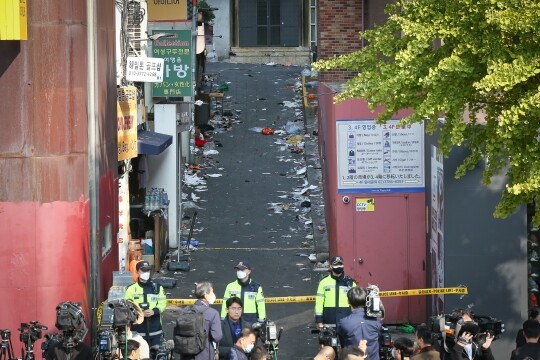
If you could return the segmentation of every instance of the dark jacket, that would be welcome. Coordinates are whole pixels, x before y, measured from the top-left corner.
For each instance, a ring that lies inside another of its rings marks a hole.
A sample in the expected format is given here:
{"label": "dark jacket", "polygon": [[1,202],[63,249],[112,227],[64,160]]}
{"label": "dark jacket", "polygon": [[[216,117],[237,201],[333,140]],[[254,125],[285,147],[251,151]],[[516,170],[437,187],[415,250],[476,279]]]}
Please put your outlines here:
{"label": "dark jacket", "polygon": [[367,351],[369,360],[379,360],[379,334],[382,323],[379,318],[367,317],[363,308],[353,309],[351,314],[340,321],[337,330],[341,345],[342,348],[351,345],[358,346],[359,342],[363,339],[367,340]]}
{"label": "dark jacket", "polygon": [[[482,348],[473,343],[472,360],[495,360],[492,353],[491,348],[485,349]],[[449,358],[452,360],[458,360],[465,359],[465,360],[469,359],[463,347],[457,344],[455,344],[451,349]]]}
{"label": "dark jacket", "polygon": [[347,292],[353,287],[357,286],[353,279],[343,274],[338,276],[331,274],[326,276],[319,282],[317,290],[315,308],[315,322],[330,325],[337,325],[341,319],[347,316],[351,313],[347,297]]}
{"label": "dark jacket", "polygon": [[[231,348],[235,343],[233,339],[233,336],[231,332],[231,328],[229,324],[228,317],[221,321],[222,334],[223,334],[222,338],[219,344],[219,355],[220,359],[225,359]],[[241,329],[247,328],[251,328],[251,324],[247,322],[241,317],[239,320]]]}
{"label": "dark jacket", "polygon": [[244,351],[239,347],[236,345],[235,345],[231,348],[230,349],[228,355],[226,358],[228,360],[248,360],[248,358]]}
{"label": "dark jacket", "polygon": [[80,342],[72,349],[68,359],[68,352],[62,343],[55,343],[49,347],[46,354],[45,359],[50,360],[93,360],[92,348],[84,343]]}
{"label": "dark jacket", "polygon": [[529,357],[532,359],[540,359],[540,344],[536,343],[527,343],[512,351],[511,357],[510,360],[521,360],[527,358],[525,357]]}
{"label": "dark jacket", "polygon": [[218,311],[210,307],[206,302],[201,300],[197,300],[194,305],[197,311],[204,312],[204,317],[205,321],[204,328],[207,335],[208,333],[208,340],[203,351],[193,357],[191,357],[184,355],[180,356],[182,360],[190,359],[197,360],[214,360],[214,348],[211,344],[211,342],[219,343],[221,341],[222,337],[221,320]]}
{"label": "dark jacket", "polygon": [[523,330],[524,329],[520,329],[517,334],[516,337],[516,348],[518,348],[526,344],[527,342],[527,341],[524,335]]}
{"label": "dark jacket", "polygon": [[441,360],[440,353],[431,346],[427,346],[422,349],[421,349],[419,353],[416,354],[411,357],[411,360]]}

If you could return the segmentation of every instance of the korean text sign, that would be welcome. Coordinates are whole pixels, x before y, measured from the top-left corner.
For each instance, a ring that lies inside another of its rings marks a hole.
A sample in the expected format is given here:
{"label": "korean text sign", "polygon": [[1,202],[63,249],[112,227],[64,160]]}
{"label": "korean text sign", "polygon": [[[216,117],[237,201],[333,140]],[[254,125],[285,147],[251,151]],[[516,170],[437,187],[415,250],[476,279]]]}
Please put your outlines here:
{"label": "korean text sign", "polygon": [[[152,97],[187,97],[192,96],[193,90],[192,84],[191,43],[191,32],[188,30],[168,30],[166,33],[175,35],[172,37],[162,37],[152,42],[152,57],[157,58],[162,58],[164,62],[164,71],[163,82],[153,84],[152,93]],[[156,30],[152,33],[163,33],[164,31],[160,30]]]}
{"label": "korean text sign", "polygon": [[133,85],[128,87],[121,87],[117,89],[117,116],[118,132],[117,136],[118,146],[118,161],[120,161],[132,158],[137,157],[138,153],[137,142],[137,89]]}
{"label": "korean text sign", "polygon": [[391,120],[383,125],[378,124],[373,120],[337,120],[337,147],[338,193],[382,193],[405,192],[424,192],[424,124],[399,124],[399,120]]}

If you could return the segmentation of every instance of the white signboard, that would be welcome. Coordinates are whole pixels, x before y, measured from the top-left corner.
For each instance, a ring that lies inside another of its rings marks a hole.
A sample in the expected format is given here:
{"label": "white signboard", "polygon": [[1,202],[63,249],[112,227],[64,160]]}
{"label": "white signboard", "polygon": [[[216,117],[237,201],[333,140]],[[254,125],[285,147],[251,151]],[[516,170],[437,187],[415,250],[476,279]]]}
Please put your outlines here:
{"label": "white signboard", "polygon": [[424,192],[424,124],[398,125],[399,120],[390,120],[384,125],[379,125],[373,120],[337,120],[337,145],[338,193],[381,193],[404,192]]}
{"label": "white signboard", "polygon": [[164,62],[163,58],[154,58],[132,57],[127,58],[126,74],[126,78],[128,81],[143,82],[163,82],[163,74]]}

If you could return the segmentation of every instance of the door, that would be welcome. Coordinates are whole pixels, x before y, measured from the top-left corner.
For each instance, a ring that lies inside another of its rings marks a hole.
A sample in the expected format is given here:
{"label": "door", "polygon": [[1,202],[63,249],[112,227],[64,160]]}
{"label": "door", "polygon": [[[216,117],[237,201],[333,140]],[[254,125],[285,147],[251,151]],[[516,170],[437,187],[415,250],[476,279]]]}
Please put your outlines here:
{"label": "door", "polygon": [[299,46],[300,1],[296,0],[240,0],[238,12],[239,22],[239,47],[257,47],[280,46],[294,47]]}
{"label": "door", "polygon": [[[409,260],[408,198],[407,194],[385,195],[358,195],[352,208],[354,212],[354,237],[353,248],[355,265],[354,266],[354,278],[359,281],[359,286],[365,287],[369,284],[377,285],[381,291],[409,289]],[[391,297],[382,299],[386,312],[385,323],[400,323],[409,319],[408,297]]]}

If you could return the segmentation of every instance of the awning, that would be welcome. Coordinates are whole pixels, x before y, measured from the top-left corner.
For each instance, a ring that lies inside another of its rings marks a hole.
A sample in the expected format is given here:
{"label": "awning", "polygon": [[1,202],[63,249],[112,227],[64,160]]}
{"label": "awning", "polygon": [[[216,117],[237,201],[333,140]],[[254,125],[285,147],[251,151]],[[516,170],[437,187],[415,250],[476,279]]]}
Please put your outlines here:
{"label": "awning", "polygon": [[165,134],[142,130],[137,133],[138,154],[157,155],[163,152],[166,148],[172,144],[172,136]]}

